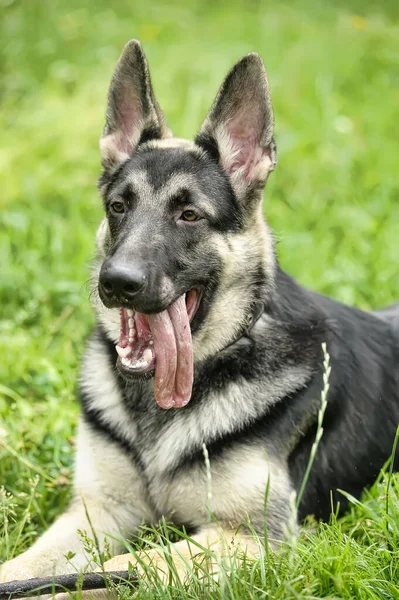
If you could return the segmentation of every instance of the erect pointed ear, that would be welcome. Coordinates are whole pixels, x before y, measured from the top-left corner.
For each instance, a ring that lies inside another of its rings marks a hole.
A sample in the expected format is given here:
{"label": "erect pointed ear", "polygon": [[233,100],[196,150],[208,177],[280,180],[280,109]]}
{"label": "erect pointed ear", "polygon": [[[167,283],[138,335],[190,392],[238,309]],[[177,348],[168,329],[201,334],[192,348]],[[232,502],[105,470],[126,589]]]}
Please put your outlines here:
{"label": "erect pointed ear", "polygon": [[131,39],[126,45],[114,71],[110,85],[106,113],[106,122],[100,142],[100,148],[105,172],[112,170],[131,155],[139,143],[153,139],[159,139],[170,136],[171,132],[167,128],[163,114],[155,98],[151,82],[149,70],[146,58],[139,42]]}
{"label": "erect pointed ear", "polygon": [[244,57],[231,69],[223,83],[195,141],[199,145],[216,157],[222,167],[229,176],[234,189],[239,199],[244,200],[248,192],[263,187],[269,174],[276,166],[276,151],[273,135],[274,122],[268,82],[263,62],[258,54],[253,53]]}

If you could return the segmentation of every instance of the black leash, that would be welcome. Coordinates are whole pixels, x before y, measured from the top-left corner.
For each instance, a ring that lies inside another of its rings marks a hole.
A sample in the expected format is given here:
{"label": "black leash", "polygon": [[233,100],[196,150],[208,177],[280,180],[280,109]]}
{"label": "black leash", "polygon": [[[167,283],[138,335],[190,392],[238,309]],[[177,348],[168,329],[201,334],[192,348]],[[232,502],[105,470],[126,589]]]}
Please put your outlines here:
{"label": "black leash", "polygon": [[36,578],[25,580],[18,580],[5,583],[0,583],[0,600],[13,600],[23,598],[27,596],[60,593],[68,591],[105,589],[108,583],[119,584],[123,583],[138,584],[138,576],[136,572],[120,571],[112,571],[110,572],[78,574],[78,573],[42,578]]}

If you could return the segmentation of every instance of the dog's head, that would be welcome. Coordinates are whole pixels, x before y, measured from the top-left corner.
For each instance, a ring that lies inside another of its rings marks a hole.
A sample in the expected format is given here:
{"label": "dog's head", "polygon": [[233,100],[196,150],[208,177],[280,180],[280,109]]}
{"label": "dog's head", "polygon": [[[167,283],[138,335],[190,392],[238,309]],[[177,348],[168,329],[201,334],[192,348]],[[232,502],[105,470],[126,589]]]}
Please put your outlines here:
{"label": "dog's head", "polygon": [[272,241],[262,217],[261,201],[263,189],[270,171],[276,166],[276,156],[273,135],[273,116],[266,73],[258,54],[247,55],[232,68],[221,87],[207,117],[194,142],[174,138],[166,125],[163,114],[155,98],[146,59],[139,43],[131,40],[126,46],[113,74],[109,92],[105,126],[100,143],[104,171],[99,182],[106,214],[98,232],[99,266],[96,277],[100,300],[98,317],[110,336],[118,343],[118,368],[126,378],[155,375],[155,397],[163,408],[186,405],[191,393],[194,347],[196,360],[201,360],[219,351],[233,341],[242,330],[254,304],[272,284],[274,261]]}

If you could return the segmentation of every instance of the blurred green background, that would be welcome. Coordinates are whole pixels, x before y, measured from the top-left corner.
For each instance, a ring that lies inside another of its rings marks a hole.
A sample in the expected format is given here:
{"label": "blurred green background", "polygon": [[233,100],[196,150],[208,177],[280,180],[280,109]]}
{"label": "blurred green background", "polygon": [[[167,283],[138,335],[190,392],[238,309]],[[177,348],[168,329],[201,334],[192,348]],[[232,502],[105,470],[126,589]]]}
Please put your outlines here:
{"label": "blurred green background", "polygon": [[[279,240],[278,250],[283,267],[305,285],[365,309],[385,305],[399,297],[398,241],[399,231],[398,154],[399,93],[399,2],[305,0],[292,2],[177,0],[173,2],[154,1],[0,0],[0,201],[1,205],[0,436],[4,446],[0,454],[0,481],[17,494],[39,464],[56,479],[65,467],[66,482],[71,458],[72,428],[77,412],[74,398],[79,356],[93,319],[88,300],[89,265],[94,251],[94,234],[103,210],[94,185],[100,170],[98,139],[102,130],[107,88],[115,63],[127,39],[140,38],[148,57],[157,96],[176,135],[192,137],[198,129],[227,69],[245,53],[256,50],[263,56],[269,76],[275,113],[279,163],[265,193],[265,213]],[[42,485],[42,504],[35,507],[38,515],[46,503],[46,520],[63,507],[59,490],[54,496]]]}

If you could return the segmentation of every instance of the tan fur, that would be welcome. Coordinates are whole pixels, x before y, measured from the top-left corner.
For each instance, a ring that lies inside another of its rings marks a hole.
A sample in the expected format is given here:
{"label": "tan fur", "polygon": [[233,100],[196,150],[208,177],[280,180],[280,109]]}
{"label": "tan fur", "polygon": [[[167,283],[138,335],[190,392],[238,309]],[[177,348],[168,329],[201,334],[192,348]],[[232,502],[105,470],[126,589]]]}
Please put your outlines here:
{"label": "tan fur", "polygon": [[216,236],[211,241],[218,250],[218,255],[222,258],[223,268],[220,284],[220,292],[216,297],[210,309],[205,326],[195,335],[194,342],[195,360],[202,360],[218,352],[227,345],[240,333],[246,317],[251,311],[251,299],[246,292],[251,276],[251,265],[263,264],[271,282],[275,265],[273,243],[273,239],[264,221],[260,208],[255,215],[257,215],[244,231],[238,234],[232,234],[226,237]]}
{"label": "tan fur", "polygon": [[147,147],[152,148],[160,148],[164,149],[173,148],[183,148],[192,152],[199,156],[201,156],[203,153],[199,147],[192,141],[182,138],[173,137],[169,137],[164,139],[154,140],[147,142]]}

